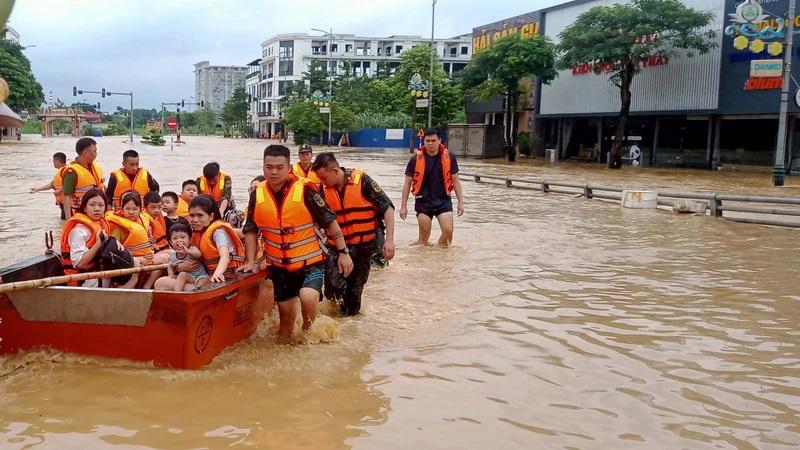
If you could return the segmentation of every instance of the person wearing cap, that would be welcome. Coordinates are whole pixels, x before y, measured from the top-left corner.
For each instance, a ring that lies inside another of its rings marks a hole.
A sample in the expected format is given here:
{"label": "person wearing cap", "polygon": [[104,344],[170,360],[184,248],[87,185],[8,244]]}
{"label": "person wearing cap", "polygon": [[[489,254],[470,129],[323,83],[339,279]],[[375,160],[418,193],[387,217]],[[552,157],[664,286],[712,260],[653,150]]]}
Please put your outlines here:
{"label": "person wearing cap", "polygon": [[320,192],[322,192],[322,185],[321,181],[314,171],[311,169],[313,152],[312,147],[308,144],[304,144],[300,146],[298,153],[299,159],[297,163],[292,164],[292,172],[295,176],[311,180],[316,186],[320,187]]}

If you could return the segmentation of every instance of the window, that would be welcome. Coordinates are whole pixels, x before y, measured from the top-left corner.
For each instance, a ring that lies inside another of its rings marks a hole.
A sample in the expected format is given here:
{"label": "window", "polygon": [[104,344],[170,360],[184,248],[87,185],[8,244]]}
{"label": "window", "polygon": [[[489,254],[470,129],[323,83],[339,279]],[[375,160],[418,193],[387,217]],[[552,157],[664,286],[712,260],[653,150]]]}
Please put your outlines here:
{"label": "window", "polygon": [[293,74],[293,62],[290,58],[289,60],[284,60],[280,61],[279,70],[279,76],[292,76]]}
{"label": "window", "polygon": [[468,55],[468,47],[464,46],[462,46],[461,49],[461,55]]}
{"label": "window", "polygon": [[266,88],[267,97],[272,97],[273,95],[273,84],[274,83],[270,82],[268,83],[267,84],[267,90]]}
{"label": "window", "polygon": [[351,44],[346,44],[345,47],[345,53],[352,53],[353,51],[353,45]]}
{"label": "window", "polygon": [[450,56],[456,56],[457,52],[457,49],[454,47],[450,49]]}
{"label": "window", "polygon": [[267,115],[270,116],[272,115],[272,102],[267,102]]}
{"label": "window", "polygon": [[332,43],[331,46],[331,52],[337,52],[338,50],[338,44]]}
{"label": "window", "polygon": [[285,59],[289,59],[293,58],[294,42],[292,39],[287,41],[280,41],[279,56],[281,60]]}
{"label": "window", "polygon": [[385,55],[387,56],[391,56],[391,46],[387,46],[385,50]]}
{"label": "window", "polygon": [[395,53],[401,53],[403,49],[403,46],[401,45],[396,45],[395,48]]}
{"label": "window", "polygon": [[282,96],[285,95],[286,89],[286,82],[282,81],[279,81],[278,84],[278,96]]}

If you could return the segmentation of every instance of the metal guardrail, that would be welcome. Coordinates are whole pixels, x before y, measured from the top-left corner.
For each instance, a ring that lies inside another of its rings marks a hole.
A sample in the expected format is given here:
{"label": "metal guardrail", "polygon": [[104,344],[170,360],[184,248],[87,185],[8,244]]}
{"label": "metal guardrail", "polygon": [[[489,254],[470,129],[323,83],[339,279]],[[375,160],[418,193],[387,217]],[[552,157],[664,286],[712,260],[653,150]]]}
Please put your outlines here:
{"label": "metal guardrail", "polygon": [[[731,217],[723,212],[732,212],[754,214],[770,216],[791,216],[800,217],[800,209],[779,209],[770,207],[738,205],[734,203],[751,203],[773,205],[791,205],[800,206],[800,197],[750,196],[712,193],[664,191],[655,191],[658,196],[658,204],[662,206],[673,206],[676,199],[692,200],[706,203],[706,210],[711,216],[739,222],[800,228],[800,222],[791,222],[759,217]],[[481,183],[485,180],[499,181],[502,183],[490,182],[486,184],[504,185],[510,188],[536,190],[546,193],[556,193],[572,195],[579,195],[587,199],[595,198],[609,200],[621,201],[623,188],[590,183],[582,183],[542,179],[531,179],[491,175],[485,175],[460,172],[461,178],[468,177],[477,183]],[[735,204],[722,204],[725,202]]]}

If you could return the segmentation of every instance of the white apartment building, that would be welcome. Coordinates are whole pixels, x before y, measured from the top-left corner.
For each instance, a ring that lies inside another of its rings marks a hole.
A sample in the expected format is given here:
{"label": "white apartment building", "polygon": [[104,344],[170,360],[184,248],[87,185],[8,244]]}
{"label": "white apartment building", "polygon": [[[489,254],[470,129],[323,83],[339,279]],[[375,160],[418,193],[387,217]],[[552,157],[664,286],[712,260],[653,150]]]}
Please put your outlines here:
{"label": "white apartment building", "polygon": [[[335,34],[331,40],[327,35],[316,36],[302,33],[276,35],[262,43],[262,55],[259,66],[255,65],[258,60],[251,62],[248,66],[247,88],[251,98],[250,108],[254,133],[271,135],[277,133],[282,116],[279,103],[288,82],[302,80],[302,75],[310,66],[312,60],[317,60],[323,68],[328,67],[333,75],[339,74],[345,66],[345,61],[349,63],[353,76],[373,76],[381,62],[391,74],[399,66],[401,53],[418,45],[429,45],[431,40],[418,36],[395,35],[383,38],[373,37],[359,37],[352,34]],[[445,71],[451,74],[464,68],[472,57],[472,44],[471,33],[446,39],[434,39],[434,44]]]}
{"label": "white apartment building", "polygon": [[3,39],[5,39],[18,44],[20,43],[20,34],[15,30],[9,26],[6,26],[3,35]]}
{"label": "white apartment building", "polygon": [[235,89],[239,87],[245,87],[245,79],[249,68],[240,66],[214,66],[210,65],[209,61],[203,61],[194,64],[195,82],[195,101],[199,103],[202,99],[205,105],[216,111],[220,111],[223,107],[225,102],[232,96]]}

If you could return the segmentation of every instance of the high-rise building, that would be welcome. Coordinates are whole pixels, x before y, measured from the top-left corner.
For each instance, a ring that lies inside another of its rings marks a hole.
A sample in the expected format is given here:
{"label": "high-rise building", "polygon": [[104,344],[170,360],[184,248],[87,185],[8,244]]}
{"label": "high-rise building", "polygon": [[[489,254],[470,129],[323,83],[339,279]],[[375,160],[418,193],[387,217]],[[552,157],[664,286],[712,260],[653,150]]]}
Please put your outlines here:
{"label": "high-rise building", "polygon": [[202,61],[195,64],[195,101],[199,103],[202,100],[205,106],[217,111],[221,110],[228,99],[232,97],[233,93],[236,88],[244,88],[248,69],[243,66],[214,66],[210,65],[209,61]]}
{"label": "high-rise building", "polygon": [[[302,80],[302,73],[309,70],[312,60],[318,61],[323,69],[329,68],[331,74],[336,75],[349,68],[352,76],[374,76],[379,69],[393,73],[400,64],[402,52],[419,45],[430,46],[430,39],[419,36],[396,35],[387,37],[359,37],[352,34],[333,34],[332,38],[326,35],[314,36],[304,33],[279,34],[263,42],[261,59],[251,62],[247,85],[251,100],[250,114],[254,131],[258,134],[274,134],[278,131],[281,118],[279,100],[284,94],[287,83]],[[472,58],[472,41],[470,33],[445,39],[440,38],[434,39],[434,46],[445,71],[449,74],[462,70]]]}

